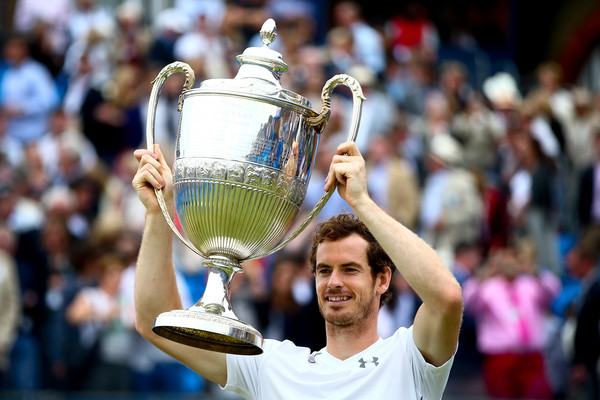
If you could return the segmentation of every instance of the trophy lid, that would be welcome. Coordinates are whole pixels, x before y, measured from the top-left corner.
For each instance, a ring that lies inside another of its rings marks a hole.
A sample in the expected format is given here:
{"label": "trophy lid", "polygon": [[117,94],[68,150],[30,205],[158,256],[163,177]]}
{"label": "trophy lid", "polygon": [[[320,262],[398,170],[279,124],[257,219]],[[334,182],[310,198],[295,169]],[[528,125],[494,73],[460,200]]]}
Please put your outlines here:
{"label": "trophy lid", "polygon": [[[241,95],[260,99],[286,106],[299,109],[303,112],[311,115],[316,114],[311,108],[310,101],[298,94],[282,88],[280,80],[282,73],[288,70],[288,66],[280,53],[267,47],[275,40],[277,34],[276,25],[274,19],[268,19],[263,25],[260,31],[260,36],[263,43],[263,47],[249,47],[240,55],[235,58],[240,64],[239,70],[234,79],[211,79],[203,81],[199,88],[202,93],[225,93]],[[199,92],[195,90],[191,90],[183,95],[185,96],[192,95]]]}
{"label": "trophy lid", "polygon": [[260,31],[260,38],[264,45],[261,47],[250,47],[245,50],[242,55],[238,55],[236,58],[241,65],[248,64],[263,66],[273,71],[274,74],[279,78],[283,72],[287,71],[289,67],[285,63],[281,54],[276,51],[272,50],[268,47],[275,39],[277,35],[277,31],[275,21],[270,18],[263,25]]}

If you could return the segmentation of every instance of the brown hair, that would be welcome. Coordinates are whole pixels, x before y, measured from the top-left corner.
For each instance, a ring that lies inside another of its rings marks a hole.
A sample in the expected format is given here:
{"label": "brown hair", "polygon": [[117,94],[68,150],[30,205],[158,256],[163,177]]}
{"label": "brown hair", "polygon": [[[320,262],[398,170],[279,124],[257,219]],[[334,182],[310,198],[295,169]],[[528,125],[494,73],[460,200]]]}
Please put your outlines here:
{"label": "brown hair", "polygon": [[[367,252],[367,260],[371,269],[372,276],[375,278],[378,274],[383,272],[385,267],[389,267],[393,275],[396,268],[392,261],[368,229],[365,224],[352,214],[340,214],[329,219],[319,224],[313,236],[313,242],[310,255],[310,268],[312,273],[315,274],[316,264],[316,256],[318,245],[325,241],[337,241],[356,234],[363,238],[368,243]],[[393,291],[391,283],[386,292],[382,294],[380,302],[380,307],[387,303],[391,299]]]}

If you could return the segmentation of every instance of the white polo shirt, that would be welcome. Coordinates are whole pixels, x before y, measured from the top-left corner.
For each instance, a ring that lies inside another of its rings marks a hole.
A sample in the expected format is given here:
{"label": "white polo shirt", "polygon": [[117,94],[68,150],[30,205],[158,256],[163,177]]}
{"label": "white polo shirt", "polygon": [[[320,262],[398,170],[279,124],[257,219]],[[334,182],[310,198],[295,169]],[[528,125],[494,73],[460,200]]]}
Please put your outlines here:
{"label": "white polo shirt", "polygon": [[345,360],[340,360],[330,355],[325,348],[312,354],[308,348],[298,347],[289,341],[266,340],[263,347],[264,353],[258,356],[249,356],[227,355],[227,365],[228,379],[224,389],[236,392],[247,399],[303,399],[353,399],[389,399],[432,400],[441,399],[444,391],[453,361],[453,357],[442,366],[436,367],[427,363],[415,345],[411,328],[399,328],[395,334],[385,340],[381,338],[367,349]]}

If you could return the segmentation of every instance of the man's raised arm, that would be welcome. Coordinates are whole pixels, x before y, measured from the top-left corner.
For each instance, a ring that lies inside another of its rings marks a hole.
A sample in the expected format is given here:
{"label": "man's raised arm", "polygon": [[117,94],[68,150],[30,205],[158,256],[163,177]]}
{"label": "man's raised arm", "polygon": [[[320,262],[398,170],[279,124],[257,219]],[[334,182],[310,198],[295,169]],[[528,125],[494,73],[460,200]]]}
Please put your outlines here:
{"label": "man's raised arm", "polygon": [[140,165],[132,183],[146,209],[145,226],[136,268],[135,287],[136,327],[140,334],[159,348],[206,378],[221,385],[225,385],[227,377],[225,354],[203,350],[177,343],[161,337],[152,332],[153,321],[160,313],[183,308],[177,287],[172,256],[172,245],[173,235],[162,213],[153,189],[164,189],[167,203],[172,210],[172,174],[157,144],[154,151],[139,149],[134,154]]}
{"label": "man's raised arm", "polygon": [[368,194],[364,159],[353,142],[347,142],[338,147],[338,154],[334,158],[326,183],[325,191],[333,184],[337,184],[338,192],[349,204],[357,215],[365,224],[395,264],[398,270],[423,301],[415,318],[413,332],[415,343],[427,361],[433,365],[440,366],[452,357],[456,350],[462,317],[463,303],[460,285],[432,248],[414,233],[391,217],[375,204]]}

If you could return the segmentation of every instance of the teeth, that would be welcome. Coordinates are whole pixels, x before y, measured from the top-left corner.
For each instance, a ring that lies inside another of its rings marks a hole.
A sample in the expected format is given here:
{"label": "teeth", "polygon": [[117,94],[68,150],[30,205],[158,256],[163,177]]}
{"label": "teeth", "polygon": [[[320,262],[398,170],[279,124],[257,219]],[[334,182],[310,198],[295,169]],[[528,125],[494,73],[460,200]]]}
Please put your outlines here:
{"label": "teeth", "polygon": [[343,297],[339,296],[341,297],[329,297],[329,301],[343,301],[348,300],[348,297]]}

